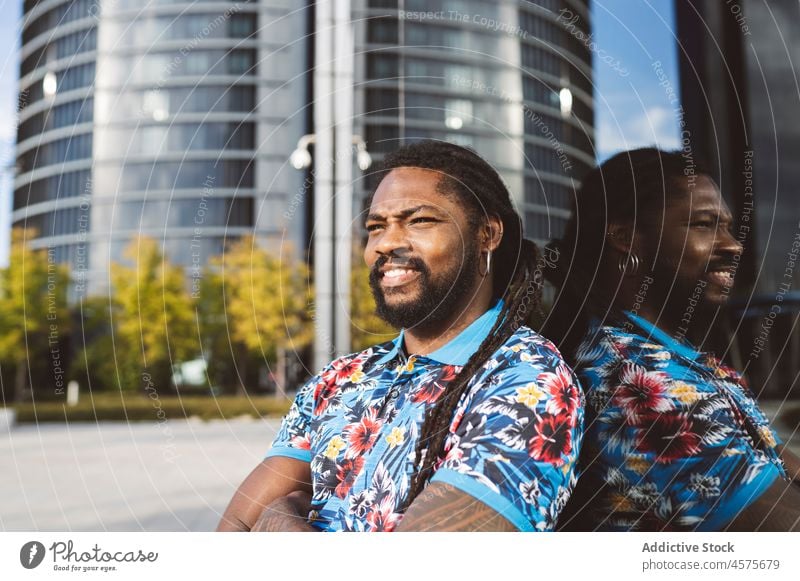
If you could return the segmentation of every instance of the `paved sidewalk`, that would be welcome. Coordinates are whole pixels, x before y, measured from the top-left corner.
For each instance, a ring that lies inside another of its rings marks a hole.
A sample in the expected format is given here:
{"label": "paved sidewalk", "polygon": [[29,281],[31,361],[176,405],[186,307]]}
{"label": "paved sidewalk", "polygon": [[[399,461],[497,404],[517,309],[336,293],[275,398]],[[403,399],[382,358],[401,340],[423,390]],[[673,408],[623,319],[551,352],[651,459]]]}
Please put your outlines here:
{"label": "paved sidewalk", "polygon": [[[0,530],[149,531],[209,531],[215,528],[221,514],[239,483],[264,456],[279,424],[279,420],[257,421],[244,420],[205,422],[180,420],[166,423],[117,423],[23,426],[0,432]],[[778,434],[800,455],[800,436],[778,423]],[[765,412],[773,418],[779,410],[778,405],[765,404]]]}
{"label": "paved sidewalk", "polygon": [[0,434],[0,530],[145,531],[212,531],[235,489],[266,452],[279,424],[279,420],[257,421],[244,420],[204,422],[173,419],[166,423],[115,423],[27,426],[17,426]]}

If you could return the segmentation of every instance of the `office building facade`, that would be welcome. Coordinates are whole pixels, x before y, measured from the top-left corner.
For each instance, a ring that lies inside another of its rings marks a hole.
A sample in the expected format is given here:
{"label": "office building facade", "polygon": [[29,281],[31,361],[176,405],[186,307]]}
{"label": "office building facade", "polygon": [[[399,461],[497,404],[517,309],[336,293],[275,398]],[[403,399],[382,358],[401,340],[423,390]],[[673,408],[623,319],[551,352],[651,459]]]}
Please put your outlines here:
{"label": "office building facade", "polygon": [[[313,194],[326,156],[315,149],[315,165],[299,171],[288,164],[300,137],[321,128],[312,113],[326,95],[315,96],[328,79],[318,71],[331,64],[319,38],[332,39],[315,29],[321,4],[283,0],[226,2],[161,0],[29,0],[25,1],[20,89],[26,103],[20,117],[13,223],[36,229],[33,245],[48,249],[56,261],[70,263],[77,290],[73,296],[108,289],[110,264],[125,260],[123,250],[139,234],[158,240],[169,260],[194,274],[231,239],[251,233],[274,248],[289,244],[300,253],[314,248],[314,237],[332,207]],[[342,5],[350,9],[353,59],[345,68],[352,77],[352,112],[335,121],[365,140],[374,161],[403,144],[422,139],[442,139],[473,147],[500,170],[522,214],[527,236],[542,243],[563,233],[574,191],[584,173],[594,164],[589,7],[585,0],[353,0],[349,3],[330,0],[340,17]],[[353,224],[361,224],[364,198],[376,185],[370,175],[353,170]],[[334,284],[328,301],[348,306],[347,292],[337,298]],[[336,350],[348,351],[348,340],[337,341]]]}
{"label": "office building facade", "polygon": [[[441,139],[472,147],[499,169],[524,217],[526,236],[541,242],[562,235],[575,189],[584,173],[595,164],[591,56],[585,40],[591,34],[588,1],[540,0],[534,2],[471,0],[355,0],[353,17],[356,43],[355,131],[363,135],[376,158],[406,142],[422,139]],[[376,185],[367,179],[361,185],[362,195]]]}
{"label": "office building facade", "polygon": [[[309,103],[308,54],[303,39],[308,33],[309,16],[287,0],[248,2],[96,0],[25,0],[20,81],[21,103],[12,222],[35,230],[34,247],[47,248],[56,261],[71,265],[77,295],[107,288],[110,263],[124,260],[124,248],[139,234],[159,240],[168,259],[195,272],[212,256],[221,254],[227,240],[251,233],[273,245],[286,243],[284,210],[290,197],[302,186],[303,176],[282,169],[293,146],[308,129],[310,112],[299,104]],[[304,245],[305,233],[297,232],[287,240],[296,247]]]}

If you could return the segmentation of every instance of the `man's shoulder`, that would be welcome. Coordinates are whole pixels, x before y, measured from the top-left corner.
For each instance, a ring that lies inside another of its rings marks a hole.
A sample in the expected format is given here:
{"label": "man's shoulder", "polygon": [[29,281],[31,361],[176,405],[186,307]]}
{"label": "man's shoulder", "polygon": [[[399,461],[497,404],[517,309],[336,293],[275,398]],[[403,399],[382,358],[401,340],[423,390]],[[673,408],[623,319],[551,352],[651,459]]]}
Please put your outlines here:
{"label": "man's shoulder", "polygon": [[524,326],[517,329],[484,366],[484,372],[476,377],[465,407],[469,411],[483,414],[527,417],[535,409],[539,413],[559,414],[563,412],[570,416],[579,417],[583,404],[583,393],[577,377],[553,343],[529,327]]}
{"label": "man's shoulder", "polygon": [[515,331],[495,353],[489,361],[489,366],[493,367],[499,371],[512,369],[520,373],[539,373],[554,370],[562,366],[568,368],[567,364],[562,355],[554,343],[529,327],[521,326]]}
{"label": "man's shoulder", "polygon": [[516,330],[506,341],[500,348],[500,352],[504,352],[509,351],[518,353],[521,352],[548,354],[563,359],[562,355],[556,345],[551,341],[528,326],[524,325]]}
{"label": "man's shoulder", "polygon": [[693,376],[692,366],[688,366],[679,355],[653,337],[647,337],[635,328],[631,329],[624,326],[592,325],[588,330],[576,351],[574,360],[575,370],[587,388],[612,385],[616,385],[619,373],[650,373],[690,382]]}
{"label": "man's shoulder", "polygon": [[644,362],[659,360],[659,353],[663,353],[668,351],[665,346],[652,339],[646,337],[637,332],[636,329],[617,325],[602,325],[597,323],[589,326],[580,343],[575,353],[575,360],[576,368],[587,367],[612,359],[625,360],[637,360],[642,358]]}
{"label": "man's shoulder", "polygon": [[394,349],[394,341],[390,341],[373,345],[361,351],[353,352],[339,357],[333,360],[305,383],[302,389],[310,389],[321,383],[340,383],[345,376],[349,377],[357,371],[365,373],[376,368],[380,361]]}

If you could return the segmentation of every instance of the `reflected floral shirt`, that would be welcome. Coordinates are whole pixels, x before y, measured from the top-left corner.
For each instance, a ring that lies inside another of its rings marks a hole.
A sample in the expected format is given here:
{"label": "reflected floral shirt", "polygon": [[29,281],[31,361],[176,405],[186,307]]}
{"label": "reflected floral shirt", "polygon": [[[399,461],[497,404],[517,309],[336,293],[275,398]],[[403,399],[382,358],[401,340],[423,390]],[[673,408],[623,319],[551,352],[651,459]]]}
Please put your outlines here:
{"label": "reflected floral shirt", "polygon": [[[426,409],[434,404],[490,331],[502,306],[499,302],[451,342],[428,356],[403,356],[402,334],[393,341],[335,361],[300,389],[268,455],[286,456],[310,462],[313,481],[312,523],[327,531],[392,531],[403,517],[398,511],[408,492],[415,456],[415,448]],[[554,346],[530,329],[521,326],[487,362],[473,380],[458,405],[451,424],[444,457],[440,458],[430,482],[445,482],[493,508],[520,530],[551,530],[574,485],[576,464],[582,435],[583,396],[577,381]]]}
{"label": "reflected floral shirt", "polygon": [[586,392],[586,438],[581,460],[581,480],[575,501],[585,502],[593,529],[607,530],[720,530],[785,472],[775,449],[778,439],[740,375],[709,354],[699,352],[686,342],[678,341],[640,317],[627,312],[630,323],[623,327],[592,325],[576,354],[576,372]]}

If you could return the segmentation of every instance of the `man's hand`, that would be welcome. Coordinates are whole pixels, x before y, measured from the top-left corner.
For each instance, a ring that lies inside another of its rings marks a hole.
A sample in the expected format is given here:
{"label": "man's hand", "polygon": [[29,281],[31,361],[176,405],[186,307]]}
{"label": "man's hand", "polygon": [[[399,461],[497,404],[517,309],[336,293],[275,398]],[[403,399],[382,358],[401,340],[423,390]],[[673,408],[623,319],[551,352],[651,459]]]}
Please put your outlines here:
{"label": "man's hand", "polygon": [[265,508],[251,530],[253,532],[315,532],[319,530],[307,523],[307,517],[310,509],[311,497],[308,493],[301,491],[295,491],[274,501]]}

